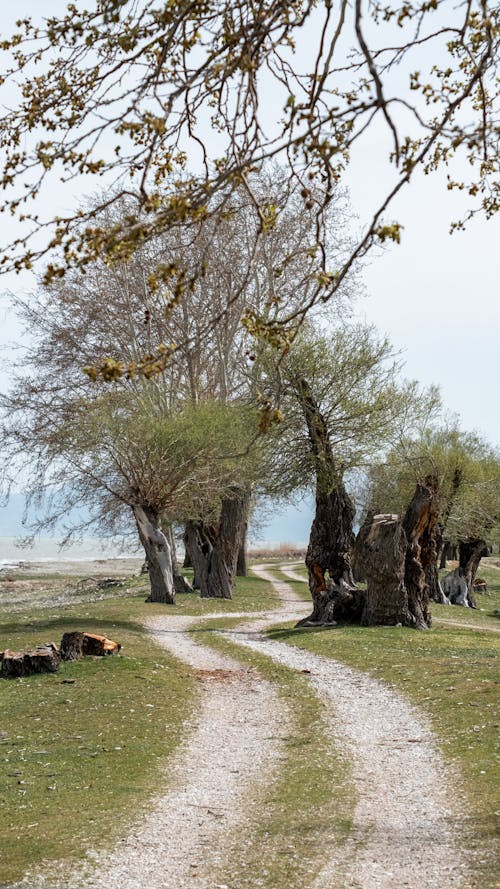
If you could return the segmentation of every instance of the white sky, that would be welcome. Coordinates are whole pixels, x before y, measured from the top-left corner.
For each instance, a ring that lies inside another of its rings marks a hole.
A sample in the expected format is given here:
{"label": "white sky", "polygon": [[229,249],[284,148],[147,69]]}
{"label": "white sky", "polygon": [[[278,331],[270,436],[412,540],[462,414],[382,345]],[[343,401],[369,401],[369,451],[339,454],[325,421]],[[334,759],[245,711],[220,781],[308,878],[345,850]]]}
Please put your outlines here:
{"label": "white sky", "polygon": [[[441,388],[446,408],[461,415],[463,428],[480,430],[492,443],[500,444],[500,412],[498,408],[498,339],[500,330],[499,287],[500,225],[498,221],[475,220],[464,233],[448,235],[449,222],[461,214],[461,201],[446,190],[442,175],[414,180],[389,214],[404,225],[402,244],[390,246],[383,255],[373,260],[364,275],[368,297],[360,300],[357,307],[358,315],[375,324],[389,335],[395,347],[403,350],[407,375],[426,384],[437,383]],[[355,156],[348,178],[353,207],[361,223],[372,213],[377,194],[389,183],[380,163],[381,137],[374,131],[372,143],[365,142],[362,151]],[[1,3],[0,26],[3,33],[9,33],[15,19],[24,15],[59,14],[67,4],[61,0],[19,0],[14,4]],[[14,322],[0,302],[0,343],[11,344],[18,334]],[[11,278],[1,287],[31,289],[33,280],[25,275],[22,280]],[[71,205],[75,199],[74,185],[64,204]],[[5,386],[8,376],[8,359],[0,380]],[[54,213],[63,208],[54,206]],[[6,233],[0,228],[0,238]]]}

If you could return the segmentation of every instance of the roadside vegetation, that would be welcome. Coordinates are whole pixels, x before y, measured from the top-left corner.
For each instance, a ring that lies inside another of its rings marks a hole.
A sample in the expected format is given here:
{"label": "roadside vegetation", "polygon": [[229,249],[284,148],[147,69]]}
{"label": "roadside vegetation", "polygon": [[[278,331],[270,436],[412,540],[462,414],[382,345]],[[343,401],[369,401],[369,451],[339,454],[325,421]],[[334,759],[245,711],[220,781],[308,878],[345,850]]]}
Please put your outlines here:
{"label": "roadside vegetation", "polygon": [[[58,673],[1,681],[0,758],[0,800],[9,822],[3,833],[0,866],[0,885],[18,881],[25,873],[45,862],[81,860],[87,850],[108,845],[147,807],[183,735],[185,721],[196,700],[196,685],[189,670],[152,641],[142,624],[155,613],[165,614],[163,607],[144,603],[148,579],[130,578],[128,596],[112,594],[101,600],[73,604],[57,603],[52,608],[27,606],[21,615],[12,600],[12,611],[5,605],[0,618],[0,650],[28,648],[49,640],[59,642],[64,632],[76,629],[105,634],[123,644],[119,657],[91,658],[63,663]],[[236,600],[217,600],[216,609],[222,612],[269,610],[277,601],[268,585],[253,577],[239,579]],[[191,596],[179,597],[174,613],[205,615],[214,610],[214,602]],[[79,577],[52,577],[59,590],[76,587]],[[48,575],[43,585],[51,585]]]}
{"label": "roadside vegetation", "polygon": [[[327,842],[340,849],[350,833],[355,796],[350,778],[351,764],[339,747],[335,747],[327,730],[324,706],[304,676],[219,635],[218,630],[230,629],[240,621],[226,619],[206,623],[193,629],[193,635],[202,642],[258,670],[261,675],[275,686],[290,712],[290,724],[283,733],[284,753],[279,772],[268,786],[264,799],[251,801],[249,807],[250,817],[245,828],[245,835],[234,835],[230,866],[233,883],[242,889],[254,889],[257,875],[262,889],[300,889],[311,882],[328,855]],[[227,862],[219,875],[221,884],[227,876]]]}
{"label": "roadside vegetation", "polygon": [[[500,720],[498,709],[498,674],[497,665],[499,641],[497,633],[480,630],[478,626],[500,630],[500,570],[481,568],[481,574],[488,582],[489,595],[477,597],[480,611],[432,604],[432,613],[436,619],[431,631],[417,634],[405,627],[364,627],[345,625],[334,628],[309,628],[277,627],[267,632],[271,638],[342,662],[392,685],[413,702],[428,718],[450,768],[451,782],[458,795],[463,797],[467,818],[456,828],[471,846],[477,850],[475,887],[496,887],[497,883],[490,870],[497,825],[499,756],[498,731]],[[470,629],[438,623],[440,618],[470,625]],[[299,590],[301,583],[291,581],[293,588]]]}

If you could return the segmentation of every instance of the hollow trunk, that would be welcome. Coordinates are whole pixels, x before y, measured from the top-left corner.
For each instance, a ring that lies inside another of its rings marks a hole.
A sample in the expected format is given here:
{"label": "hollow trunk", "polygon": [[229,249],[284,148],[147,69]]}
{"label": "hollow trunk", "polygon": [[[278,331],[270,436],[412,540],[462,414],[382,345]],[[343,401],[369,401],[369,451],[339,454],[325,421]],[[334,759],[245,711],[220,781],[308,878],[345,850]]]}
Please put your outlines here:
{"label": "hollow trunk", "polygon": [[171,549],[173,578],[174,590],[176,594],[183,594],[193,592],[193,589],[184,576],[180,572],[176,551],[175,538],[171,524],[166,524],[165,533]]}
{"label": "hollow trunk", "polygon": [[363,607],[364,594],[357,587],[353,577],[351,560],[354,543],[353,523],[355,511],[353,504],[344,486],[341,472],[334,458],[325,421],[305,379],[299,379],[297,383],[297,393],[307,424],[310,448],[314,459],[316,478],[316,508],[305,561],[308,571],[309,586],[313,603],[313,611],[308,617],[299,622],[298,626],[319,625],[333,625],[339,620],[353,620],[359,618]]}
{"label": "hollow trunk", "polygon": [[428,478],[425,484],[418,484],[403,519],[395,515],[378,515],[374,517],[371,527],[364,526],[362,539],[360,543],[363,553],[363,564],[367,579],[366,600],[361,622],[366,625],[381,624],[385,625],[398,624],[423,629],[430,627],[429,596],[425,570],[434,568],[437,557],[436,540],[437,504],[435,479]]}
{"label": "hollow trunk", "polygon": [[467,540],[459,542],[458,550],[459,560],[459,571],[465,580],[467,587],[467,599],[469,607],[476,608],[476,604],[473,589],[474,582],[481,558],[488,555],[488,547],[485,540],[478,538],[471,538]]}
{"label": "hollow trunk", "polygon": [[150,595],[147,601],[169,604],[175,604],[175,593],[173,581],[172,558],[170,546],[166,536],[161,530],[159,516],[154,510],[149,507],[141,505],[134,505],[133,510],[141,542],[144,548],[148,564],[150,585]]}

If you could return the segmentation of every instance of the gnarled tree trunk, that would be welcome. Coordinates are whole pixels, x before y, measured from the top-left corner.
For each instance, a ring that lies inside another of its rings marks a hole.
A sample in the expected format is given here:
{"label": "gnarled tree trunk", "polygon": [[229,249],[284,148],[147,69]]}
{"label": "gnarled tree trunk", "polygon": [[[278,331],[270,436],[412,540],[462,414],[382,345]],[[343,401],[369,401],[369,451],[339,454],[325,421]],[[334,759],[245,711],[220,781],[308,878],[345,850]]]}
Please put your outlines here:
{"label": "gnarled tree trunk", "polygon": [[173,581],[172,559],[170,546],[166,536],[161,530],[159,517],[157,513],[149,507],[141,505],[134,505],[133,510],[140,539],[145,551],[148,567],[151,593],[147,601],[169,604],[175,604],[175,593]]}
{"label": "gnarled tree trunk", "polygon": [[221,509],[220,521],[218,527],[205,525],[201,522],[188,522],[186,526],[185,543],[193,564],[195,580],[193,585],[200,589],[201,598],[222,598],[231,599],[235,580],[238,554],[243,536],[244,525],[247,519],[249,500],[249,493],[235,488],[234,495],[223,499]]}
{"label": "gnarled tree trunk", "polygon": [[405,568],[408,543],[401,520],[398,516],[390,514],[380,514],[373,516],[370,526],[365,523],[360,533],[360,544],[362,544],[362,559],[363,569],[367,579],[367,592],[361,621],[362,625],[396,625],[415,626],[415,621],[409,609],[407,590],[405,584]]}
{"label": "gnarled tree trunk", "polygon": [[334,625],[338,619],[351,620],[359,618],[363,605],[363,594],[357,587],[353,577],[351,560],[354,543],[353,524],[355,510],[352,502],[344,486],[341,472],[334,458],[325,421],[305,379],[299,379],[297,383],[297,393],[307,423],[310,446],[315,465],[316,477],[316,509],[306,556],[310,590],[313,602],[313,611],[308,617],[300,621],[298,625]]}
{"label": "gnarled tree trunk", "polygon": [[436,483],[434,479],[428,477],[425,484],[417,484],[415,492],[404,516],[402,524],[407,538],[407,548],[405,566],[405,584],[408,596],[408,607],[418,629],[427,629],[431,624],[431,616],[429,610],[429,594],[424,567],[422,561],[422,541],[428,546],[424,551],[424,558],[429,559],[430,547],[428,541],[432,539],[433,533],[432,528],[437,519],[436,490]]}

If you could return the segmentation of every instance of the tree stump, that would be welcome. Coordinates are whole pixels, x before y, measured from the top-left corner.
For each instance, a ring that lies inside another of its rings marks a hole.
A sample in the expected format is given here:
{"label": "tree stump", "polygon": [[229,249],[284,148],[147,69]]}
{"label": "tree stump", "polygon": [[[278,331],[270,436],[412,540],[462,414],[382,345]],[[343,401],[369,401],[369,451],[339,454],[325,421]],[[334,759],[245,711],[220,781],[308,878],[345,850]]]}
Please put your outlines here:
{"label": "tree stump", "polygon": [[104,656],[117,654],[121,648],[120,644],[108,639],[107,637],[83,632],[74,631],[74,632],[65,633],[62,638],[60,650],[62,659],[66,661],[79,659],[84,656]]}
{"label": "tree stump", "polygon": [[393,515],[374,515],[370,530],[365,534],[362,559],[363,569],[367,579],[367,591],[361,623],[368,626],[379,625],[396,625],[415,626],[415,620],[408,607],[408,595],[405,585],[405,566],[407,547],[407,539],[400,519]]}
{"label": "tree stump", "polygon": [[52,642],[44,646],[40,646],[33,650],[29,650],[25,652],[15,652],[11,650],[6,650],[0,654],[1,662],[1,675],[5,678],[12,678],[31,675],[38,673],[52,673],[57,671],[61,662],[61,654],[57,648]]}

